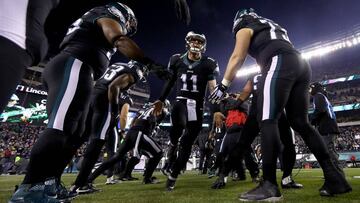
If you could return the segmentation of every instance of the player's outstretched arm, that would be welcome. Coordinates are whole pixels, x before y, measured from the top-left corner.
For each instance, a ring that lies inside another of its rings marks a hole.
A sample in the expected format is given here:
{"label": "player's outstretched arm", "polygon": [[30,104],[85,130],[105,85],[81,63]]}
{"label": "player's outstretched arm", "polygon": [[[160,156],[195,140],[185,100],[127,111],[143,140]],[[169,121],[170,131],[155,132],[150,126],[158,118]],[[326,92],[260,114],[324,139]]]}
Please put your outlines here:
{"label": "player's outstretched arm", "polygon": [[109,18],[104,17],[97,20],[97,23],[102,29],[105,37],[111,45],[112,45],[121,53],[128,58],[134,60],[138,61],[144,64],[148,64],[152,61],[144,56],[144,53],[140,47],[131,39],[124,34],[126,34],[123,30],[119,23],[116,20]]}
{"label": "player's outstretched arm", "polygon": [[177,18],[181,21],[186,23],[186,25],[189,25],[191,20],[191,16],[189,7],[186,0],[174,0],[175,11]]}
{"label": "player's outstretched arm", "polygon": [[236,41],[234,49],[232,54],[228,62],[227,66],[222,82],[218,85],[216,87],[209,97],[209,101],[212,103],[219,103],[222,98],[226,95],[226,91],[230,85],[233,79],[234,78],[239,67],[241,67],[245,60],[247,55],[251,40],[252,34],[253,34],[253,30],[248,28],[243,28],[236,33]]}

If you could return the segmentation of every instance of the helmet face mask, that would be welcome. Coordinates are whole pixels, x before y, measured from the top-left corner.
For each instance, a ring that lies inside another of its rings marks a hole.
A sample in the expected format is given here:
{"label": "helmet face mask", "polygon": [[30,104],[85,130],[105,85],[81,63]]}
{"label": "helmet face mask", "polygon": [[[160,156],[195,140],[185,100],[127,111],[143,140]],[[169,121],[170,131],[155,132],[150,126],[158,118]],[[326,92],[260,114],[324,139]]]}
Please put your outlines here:
{"label": "helmet face mask", "polygon": [[204,34],[199,34],[195,33],[192,31],[191,31],[186,35],[185,39],[186,43],[186,49],[191,52],[198,53],[205,53],[206,49],[206,45],[207,43],[206,38]]}
{"label": "helmet face mask", "polygon": [[131,36],[135,34],[137,31],[137,19],[134,17],[136,16],[132,16],[131,18],[127,20],[126,24],[125,24],[127,32],[127,35]]}

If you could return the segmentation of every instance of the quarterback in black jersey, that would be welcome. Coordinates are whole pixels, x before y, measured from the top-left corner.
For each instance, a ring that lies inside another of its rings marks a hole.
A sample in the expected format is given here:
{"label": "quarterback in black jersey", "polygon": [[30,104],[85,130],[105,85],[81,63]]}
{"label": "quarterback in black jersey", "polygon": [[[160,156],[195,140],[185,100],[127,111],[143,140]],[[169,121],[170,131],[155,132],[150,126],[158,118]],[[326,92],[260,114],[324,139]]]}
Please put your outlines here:
{"label": "quarterback in black jersey", "polygon": [[319,162],[324,172],[325,182],[320,191],[320,195],[330,196],[334,194],[346,193],[352,190],[345,178],[332,162],[326,147],[319,134],[308,122],[308,90],[311,74],[311,69],[308,63],[303,59],[299,53],[293,46],[288,38],[286,30],[276,23],[269,19],[264,18],[256,14],[253,9],[246,9],[238,12],[235,17],[234,21],[233,30],[236,40],[235,47],[229,60],[223,80],[216,88],[209,98],[211,102],[219,102],[224,96],[226,91],[234,77],[238,68],[243,64],[247,54],[255,58],[257,62],[260,66],[263,77],[259,83],[258,98],[258,112],[261,129],[261,144],[263,163],[263,173],[264,181],[255,189],[241,195],[239,200],[246,201],[251,201],[264,200],[277,201],[282,198],[276,182],[276,162],[280,148],[280,143],[278,123],[281,114],[285,107],[288,120],[292,128],[300,134],[307,145]]}
{"label": "quarterback in black jersey", "polygon": [[[169,62],[168,69],[172,74],[172,76],[164,87],[163,92],[159,99],[155,104],[156,108],[153,113],[157,114],[161,109],[162,103],[168,95],[175,84],[176,88],[176,101],[173,105],[171,115],[172,125],[170,132],[170,143],[168,155],[167,166],[171,166],[171,174],[168,178],[167,187],[171,191],[174,187],[176,178],[186,163],[190,155],[192,145],[199,133],[202,127],[203,113],[203,105],[207,86],[211,92],[216,84],[216,76],[218,75],[219,69],[217,62],[213,59],[203,55],[206,49],[206,39],[204,34],[197,34],[191,31],[187,35],[185,39],[187,51],[185,54],[176,54],[171,57]],[[183,133],[185,129],[185,134],[181,137],[178,159],[175,156],[179,138]]]}
{"label": "quarterback in black jersey", "polygon": [[126,135],[124,141],[120,145],[118,150],[115,156],[108,160],[102,163],[90,176],[88,180],[88,184],[90,184],[100,175],[106,170],[111,167],[121,159],[126,153],[132,149],[134,150],[134,155],[140,159],[141,155],[146,155],[149,159],[144,173],[144,177],[143,184],[150,184],[157,183],[152,175],[162,156],[162,149],[151,136],[154,132],[155,127],[161,122],[168,113],[168,109],[170,108],[170,103],[167,101],[165,101],[166,105],[162,112],[156,116],[153,113],[154,108],[153,104],[148,105],[143,108],[140,113],[135,120],[133,126],[129,130]]}

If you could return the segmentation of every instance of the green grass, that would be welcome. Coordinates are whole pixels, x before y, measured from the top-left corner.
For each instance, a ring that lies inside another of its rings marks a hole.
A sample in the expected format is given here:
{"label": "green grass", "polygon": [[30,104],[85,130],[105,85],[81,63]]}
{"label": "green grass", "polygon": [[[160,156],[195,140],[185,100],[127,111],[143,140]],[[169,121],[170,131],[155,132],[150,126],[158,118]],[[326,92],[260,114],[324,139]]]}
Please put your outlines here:
{"label": "green grass", "polygon": [[[209,179],[203,175],[198,175],[194,172],[189,172],[179,177],[174,192],[165,192],[164,185],[167,178],[157,173],[157,177],[161,179],[161,183],[156,185],[143,185],[140,180],[131,182],[124,182],[110,186],[104,185],[105,177],[98,178],[96,182],[98,188],[102,189],[102,192],[78,197],[72,202],[77,203],[91,203],[95,202],[108,203],[114,203],[118,202],[125,203],[143,203],[147,202],[156,203],[168,203],[179,202],[184,203],[189,202],[194,203],[222,202],[220,203],[231,202],[239,202],[237,199],[238,194],[247,191],[256,185],[249,180],[237,182],[229,180],[225,189],[217,190],[210,189],[210,185],[215,179]],[[294,179],[298,182],[304,184],[304,189],[298,190],[281,190],[284,197],[284,202],[295,202],[318,203],[322,202],[351,203],[360,202],[360,179],[353,178],[353,176],[360,176],[360,169],[346,169],[345,171],[348,180],[354,189],[351,193],[340,195],[330,198],[320,197],[317,190],[322,186],[323,182],[321,169],[302,169],[298,175]],[[24,176],[0,176],[0,202],[6,202],[10,197],[14,189],[14,185],[19,183]],[[64,175],[63,180],[68,187],[75,178],[75,175]],[[135,174],[136,177],[141,178],[141,174]],[[294,175],[299,171],[295,168]],[[277,172],[279,178],[281,173]]]}

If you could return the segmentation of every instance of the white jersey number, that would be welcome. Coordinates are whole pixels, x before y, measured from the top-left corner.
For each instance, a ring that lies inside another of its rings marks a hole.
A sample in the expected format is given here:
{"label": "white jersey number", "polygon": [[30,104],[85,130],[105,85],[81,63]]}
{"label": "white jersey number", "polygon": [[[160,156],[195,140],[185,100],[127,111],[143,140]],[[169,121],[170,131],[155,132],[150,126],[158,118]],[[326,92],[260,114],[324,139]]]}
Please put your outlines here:
{"label": "white jersey number", "polygon": [[110,81],[116,76],[118,72],[122,71],[124,68],[124,66],[117,66],[117,68],[115,69],[108,69],[105,73],[104,77],[102,77],[106,80]]}
{"label": "white jersey number", "polygon": [[[191,75],[190,79],[192,83],[192,88],[191,92],[198,92],[197,87],[197,75]],[[182,74],[181,77],[180,77],[183,83],[183,85],[181,90],[184,91],[189,91],[187,83],[187,74]]]}

